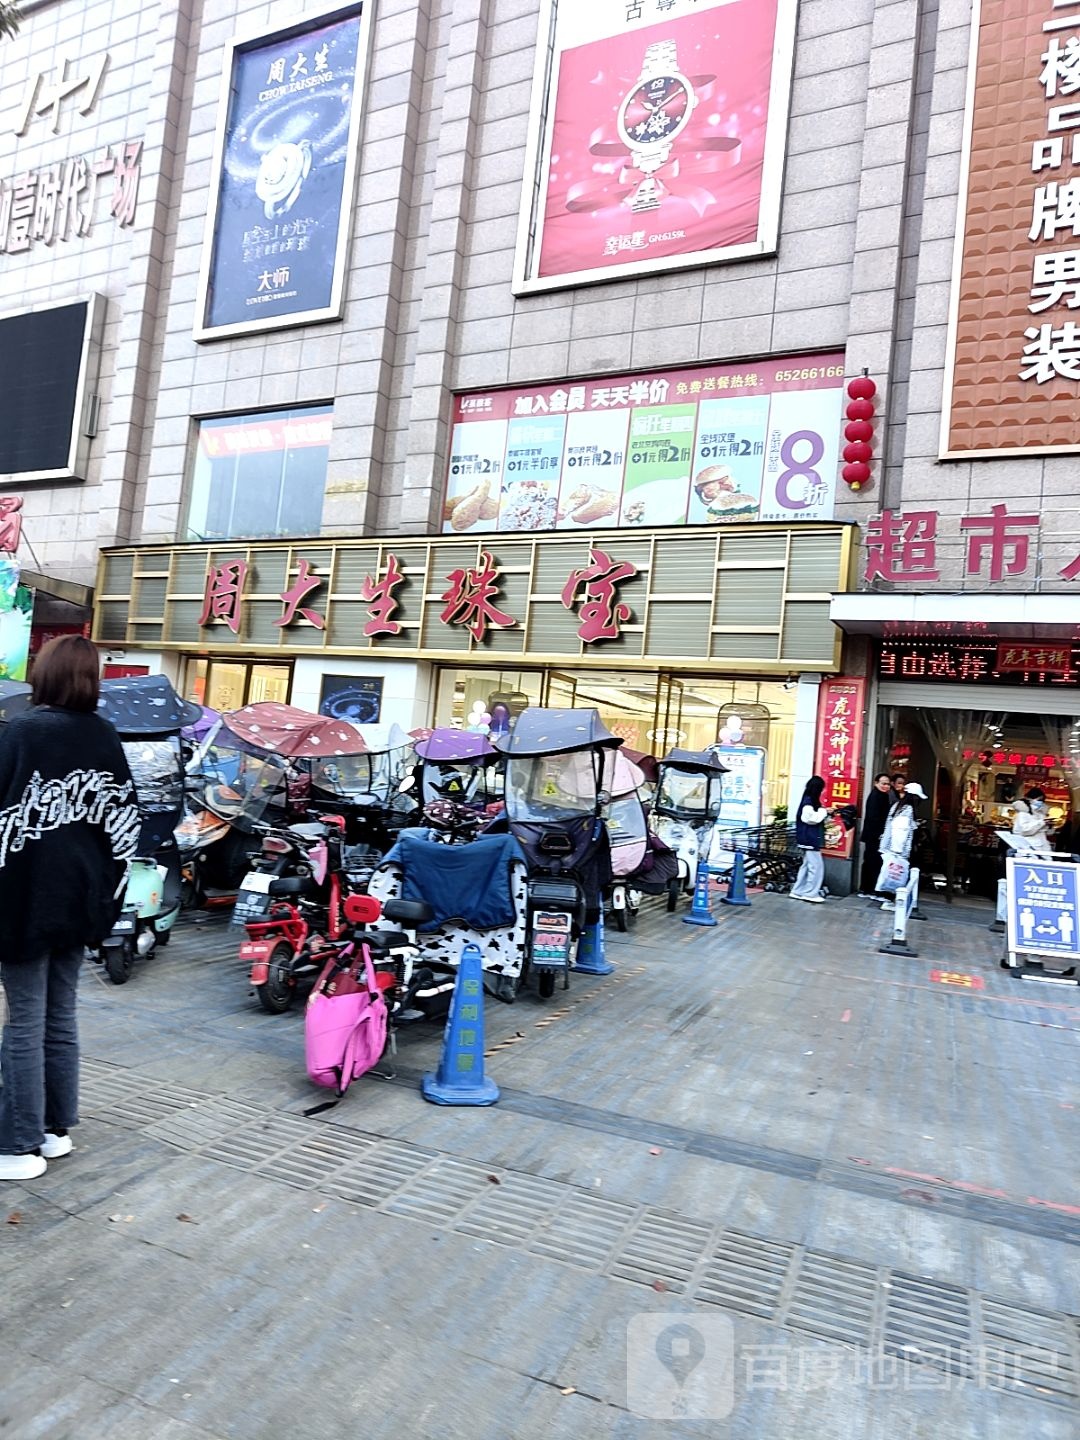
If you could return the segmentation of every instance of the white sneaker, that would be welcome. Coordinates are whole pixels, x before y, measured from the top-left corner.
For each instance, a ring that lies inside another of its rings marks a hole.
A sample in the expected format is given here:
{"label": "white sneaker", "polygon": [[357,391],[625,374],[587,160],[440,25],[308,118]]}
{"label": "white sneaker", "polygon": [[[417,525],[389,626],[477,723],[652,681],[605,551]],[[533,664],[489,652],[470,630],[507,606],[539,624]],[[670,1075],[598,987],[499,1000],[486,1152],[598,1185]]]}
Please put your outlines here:
{"label": "white sneaker", "polygon": [[806,899],[807,903],[820,904],[826,903],[825,901],[825,897],[821,896],[813,896],[811,897],[801,897]]}
{"label": "white sneaker", "polygon": [[24,1181],[38,1178],[46,1172],[47,1166],[45,1158],[39,1153],[18,1155],[0,1154],[0,1181]]}
{"label": "white sneaker", "polygon": [[69,1155],[73,1150],[74,1146],[70,1135],[66,1134],[59,1135],[46,1131],[44,1142],[40,1148],[42,1156],[47,1160],[57,1159]]}

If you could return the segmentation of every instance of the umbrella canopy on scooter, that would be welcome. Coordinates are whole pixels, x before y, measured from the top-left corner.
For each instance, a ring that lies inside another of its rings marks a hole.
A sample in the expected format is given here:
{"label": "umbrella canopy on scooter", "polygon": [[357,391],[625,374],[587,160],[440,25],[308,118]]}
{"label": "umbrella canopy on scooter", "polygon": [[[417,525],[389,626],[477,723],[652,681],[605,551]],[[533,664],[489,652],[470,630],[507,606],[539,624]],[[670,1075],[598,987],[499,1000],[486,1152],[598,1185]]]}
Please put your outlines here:
{"label": "umbrella canopy on scooter", "polygon": [[258,702],[244,707],[223,717],[220,743],[225,744],[230,736],[241,749],[279,755],[288,759],[315,759],[368,753],[368,747],[358,728],[348,722],[315,714],[278,702]]}
{"label": "umbrella canopy on scooter", "polygon": [[201,707],[182,698],[163,674],[107,679],[101,682],[98,711],[122,736],[139,737],[174,734],[201,718]]}
{"label": "umbrella canopy on scooter", "polygon": [[603,723],[597,710],[592,707],[570,710],[529,706],[519,715],[510,734],[493,736],[493,745],[499,752],[511,757],[541,756],[576,752],[599,747],[615,748],[623,744],[622,739],[611,734]]}
{"label": "umbrella canopy on scooter", "polygon": [[218,712],[205,706],[199,706],[200,716],[190,724],[185,726],[181,732],[184,738],[190,740],[196,745],[200,745],[213,728],[219,724],[221,717]]}
{"label": "umbrella canopy on scooter", "polygon": [[416,742],[415,753],[419,759],[436,763],[492,763],[497,760],[499,754],[486,735],[450,727],[439,727]]}
{"label": "umbrella canopy on scooter", "polygon": [[655,785],[659,777],[659,762],[655,756],[624,746],[619,753],[624,756],[641,770],[646,783]]}
{"label": "umbrella canopy on scooter", "polygon": [[0,682],[0,722],[6,722],[30,707],[32,690],[30,685],[19,681],[6,680]]}
{"label": "umbrella canopy on scooter", "polygon": [[659,766],[680,770],[698,772],[706,772],[717,775],[728,773],[728,767],[724,766],[712,752],[699,752],[677,749],[673,749],[659,761]]}
{"label": "umbrella canopy on scooter", "polygon": [[613,798],[636,793],[645,782],[646,778],[641,768],[629,758],[626,752],[622,749],[615,751],[606,751],[604,758],[604,767],[601,788]]}

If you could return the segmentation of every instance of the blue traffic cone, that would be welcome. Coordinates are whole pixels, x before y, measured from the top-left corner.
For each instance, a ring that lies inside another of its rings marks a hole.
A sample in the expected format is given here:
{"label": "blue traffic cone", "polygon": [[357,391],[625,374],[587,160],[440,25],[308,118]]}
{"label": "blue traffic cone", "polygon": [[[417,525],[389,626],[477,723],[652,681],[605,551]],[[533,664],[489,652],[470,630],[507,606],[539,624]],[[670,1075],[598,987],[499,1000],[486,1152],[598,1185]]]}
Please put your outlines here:
{"label": "blue traffic cone", "polygon": [[432,1103],[455,1106],[490,1106],[498,1101],[500,1092],[495,1082],[484,1075],[484,1005],[481,952],[475,944],[466,944],[463,949],[444,1035],[443,1049],[437,1073],[424,1075],[421,1082],[422,1096]]}
{"label": "blue traffic cone", "polygon": [[736,850],[734,854],[734,863],[729,879],[727,895],[721,900],[723,904],[733,906],[750,906],[751,902],[747,895],[745,879],[745,862],[743,852]]}
{"label": "blue traffic cone", "polygon": [[710,883],[712,876],[711,868],[703,862],[698,864],[691,911],[689,915],[683,917],[683,923],[701,926],[714,927],[718,924],[710,909]]}
{"label": "blue traffic cone", "polygon": [[613,974],[616,967],[605,959],[605,928],[603,907],[601,903],[598,920],[595,924],[586,927],[579,943],[576,961],[572,967],[575,972],[601,976]]}

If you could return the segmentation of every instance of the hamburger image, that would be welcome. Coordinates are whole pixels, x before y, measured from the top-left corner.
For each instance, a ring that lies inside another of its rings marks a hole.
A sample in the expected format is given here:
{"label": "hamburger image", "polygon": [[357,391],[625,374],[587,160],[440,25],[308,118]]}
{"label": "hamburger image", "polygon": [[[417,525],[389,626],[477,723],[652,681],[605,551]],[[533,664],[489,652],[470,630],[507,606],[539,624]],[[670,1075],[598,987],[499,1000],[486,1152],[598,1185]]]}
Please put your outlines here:
{"label": "hamburger image", "polygon": [[734,480],[726,466],[712,465],[700,471],[694,479],[693,486],[695,493],[706,511],[706,517],[709,522],[716,523],[751,517],[758,512],[758,500],[756,496],[738,491]]}

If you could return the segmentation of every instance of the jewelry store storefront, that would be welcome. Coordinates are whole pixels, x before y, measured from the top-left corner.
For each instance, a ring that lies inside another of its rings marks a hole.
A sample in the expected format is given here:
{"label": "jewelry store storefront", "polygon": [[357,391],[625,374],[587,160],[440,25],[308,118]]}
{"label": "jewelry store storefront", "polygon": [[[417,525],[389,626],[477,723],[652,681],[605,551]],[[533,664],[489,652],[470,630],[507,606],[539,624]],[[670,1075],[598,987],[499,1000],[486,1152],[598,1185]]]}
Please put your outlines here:
{"label": "jewelry store storefront", "polygon": [[810,773],[820,677],[840,669],[840,634],[829,618],[830,596],[847,588],[853,529],[832,521],[599,531],[590,533],[164,545],[113,549],[101,554],[93,637],[105,649],[167,672],[189,696],[221,709],[260,699],[286,699],[305,708],[411,728],[433,724],[463,724],[501,699],[513,713],[528,704],[594,706],[631,747],[660,754],[674,744],[691,749],[716,743],[761,751],[763,820]]}

